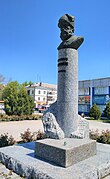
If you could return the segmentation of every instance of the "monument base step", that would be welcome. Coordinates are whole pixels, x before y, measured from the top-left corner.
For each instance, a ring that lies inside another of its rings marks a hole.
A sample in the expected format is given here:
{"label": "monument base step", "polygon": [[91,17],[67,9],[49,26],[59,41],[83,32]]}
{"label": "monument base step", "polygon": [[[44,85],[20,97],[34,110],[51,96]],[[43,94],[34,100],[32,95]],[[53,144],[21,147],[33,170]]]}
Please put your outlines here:
{"label": "monument base step", "polygon": [[38,158],[35,158],[35,152],[34,154],[35,146],[35,142],[31,142],[29,143],[25,143],[23,144],[6,147],[0,148],[0,161],[8,168],[12,170],[16,173],[26,178],[31,179],[81,179],[101,179],[109,175],[110,173],[110,145],[102,144],[97,143],[97,154],[71,166],[66,168],[62,167],[61,167],[50,162],[45,161]]}
{"label": "monument base step", "polygon": [[69,138],[65,138],[60,140],[52,139],[46,139],[38,141],[35,144],[35,156],[40,158],[54,163],[64,167],[68,167],[72,165],[88,158],[96,154],[96,141],[88,139],[77,139]]}

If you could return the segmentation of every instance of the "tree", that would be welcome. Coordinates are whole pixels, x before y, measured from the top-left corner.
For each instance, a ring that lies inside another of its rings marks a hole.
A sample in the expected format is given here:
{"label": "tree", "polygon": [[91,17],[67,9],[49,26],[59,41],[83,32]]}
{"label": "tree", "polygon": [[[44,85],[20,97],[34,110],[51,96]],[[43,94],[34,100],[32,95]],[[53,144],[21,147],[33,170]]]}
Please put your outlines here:
{"label": "tree", "polygon": [[91,108],[89,112],[89,116],[92,117],[97,120],[98,119],[100,119],[101,115],[101,111],[100,110],[96,104],[94,104]]}
{"label": "tree", "polygon": [[27,91],[24,86],[19,84],[19,83],[15,81],[16,82],[11,82],[4,88],[3,93],[3,97],[5,108],[6,114],[11,115],[15,115],[32,114],[34,106],[34,102],[33,99],[29,99],[32,98],[28,96]]}
{"label": "tree", "polygon": [[33,101],[32,97],[28,96],[26,88],[22,85],[19,90],[18,97],[18,113],[19,115],[26,114],[24,115],[31,114],[32,114],[33,110],[34,106],[35,108],[34,99]]}
{"label": "tree", "polygon": [[103,112],[104,112],[104,116],[108,118],[109,120],[110,118],[110,102],[108,102],[106,106],[106,107]]}
{"label": "tree", "polygon": [[32,97],[30,96],[28,96],[30,108],[30,114],[32,114],[33,110],[35,107],[36,106]]}
{"label": "tree", "polygon": [[0,100],[2,100],[2,95],[4,87],[4,85],[2,84],[0,84]]}
{"label": "tree", "polygon": [[16,112],[17,108],[18,96],[18,89],[19,85],[18,82],[14,81],[16,82],[11,82],[5,87],[3,91],[3,96],[2,94],[3,98],[5,107],[5,110],[6,114],[11,115],[17,114],[17,110]]}
{"label": "tree", "polygon": [[34,83],[31,81],[27,82],[29,81],[25,81],[25,82],[21,84],[24,86],[32,85]]}

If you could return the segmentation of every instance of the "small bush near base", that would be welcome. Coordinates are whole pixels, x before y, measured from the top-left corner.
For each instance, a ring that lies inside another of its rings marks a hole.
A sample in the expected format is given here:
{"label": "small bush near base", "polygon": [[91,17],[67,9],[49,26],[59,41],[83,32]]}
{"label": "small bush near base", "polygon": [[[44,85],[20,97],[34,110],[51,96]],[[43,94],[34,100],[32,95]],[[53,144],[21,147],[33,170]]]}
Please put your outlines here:
{"label": "small bush near base", "polygon": [[92,131],[94,130],[90,131],[90,138],[97,141],[97,142],[106,144],[110,144],[110,130],[105,130],[107,131],[102,130],[102,131],[100,134],[98,130],[94,131]]}
{"label": "small bush near base", "polygon": [[45,139],[46,138],[46,134],[42,132],[39,130],[37,133],[37,140]]}
{"label": "small bush near base", "polygon": [[33,115],[35,114],[29,115],[20,115],[22,116],[15,115],[9,116],[5,114],[4,115],[0,114],[0,122],[5,122],[12,121],[16,121],[29,120],[37,120],[42,119],[42,115],[40,114],[39,114]]}
{"label": "small bush near base", "polygon": [[15,141],[13,137],[11,136],[8,137],[8,133],[6,134],[1,134],[0,139],[0,147],[11,146],[9,145],[14,145],[16,141]]}
{"label": "small bush near base", "polygon": [[31,132],[29,128],[23,133],[21,133],[21,136],[22,142],[29,142],[38,140],[46,138],[46,135],[42,132],[40,130],[37,132]]}

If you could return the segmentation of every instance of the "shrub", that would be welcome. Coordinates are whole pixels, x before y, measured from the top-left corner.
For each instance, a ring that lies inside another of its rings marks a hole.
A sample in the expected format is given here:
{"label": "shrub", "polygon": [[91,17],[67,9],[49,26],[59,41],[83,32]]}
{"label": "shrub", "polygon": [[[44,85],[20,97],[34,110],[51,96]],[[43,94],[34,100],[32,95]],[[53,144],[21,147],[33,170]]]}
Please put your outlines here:
{"label": "shrub", "polygon": [[10,146],[11,145],[15,144],[15,141],[13,137],[11,136],[8,137],[8,133],[6,134],[1,134],[0,139],[0,147]]}
{"label": "shrub", "polygon": [[97,120],[100,119],[101,115],[101,111],[100,110],[95,103],[91,108],[89,114],[90,117],[92,117]]}
{"label": "shrub", "polygon": [[[5,171],[0,172],[0,179],[10,179],[14,178],[14,175],[12,174],[14,174],[12,170],[11,170],[4,172]],[[8,172],[8,173],[7,174],[7,172]],[[23,179],[23,178],[22,177],[22,179]]]}
{"label": "shrub", "polygon": [[106,106],[106,107],[103,112],[104,112],[104,116],[108,118],[109,120],[110,118],[110,102],[108,102]]}
{"label": "shrub", "polygon": [[29,127],[24,133],[21,133],[21,138],[23,142],[29,142],[33,140],[33,134],[30,130]]}
{"label": "shrub", "polygon": [[21,136],[22,142],[29,142],[38,140],[46,138],[45,134],[39,130],[38,132],[31,132],[29,128],[23,133],[21,133]]}
{"label": "shrub", "polygon": [[94,131],[92,131],[94,130],[90,131],[90,138],[97,141],[97,142],[106,144],[110,144],[110,130],[107,129],[105,132],[103,129],[101,133],[98,132],[98,130]]}
{"label": "shrub", "polygon": [[40,140],[46,138],[46,134],[42,132],[39,130],[37,133],[37,140]]}
{"label": "shrub", "polygon": [[7,121],[5,122],[11,121],[15,121],[28,120],[37,120],[42,119],[42,115],[36,114],[38,115],[33,115],[35,114],[31,115],[20,115],[22,116],[14,115],[10,116],[6,115],[0,115],[0,122],[3,121]]}

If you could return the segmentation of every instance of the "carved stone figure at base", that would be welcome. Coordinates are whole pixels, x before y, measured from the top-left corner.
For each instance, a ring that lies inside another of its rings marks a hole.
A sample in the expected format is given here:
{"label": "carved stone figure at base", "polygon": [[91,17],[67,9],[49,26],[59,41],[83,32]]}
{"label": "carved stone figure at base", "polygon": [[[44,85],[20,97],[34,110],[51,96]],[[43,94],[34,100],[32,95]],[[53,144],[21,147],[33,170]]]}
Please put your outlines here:
{"label": "carved stone figure at base", "polygon": [[47,137],[55,139],[63,139],[64,137],[64,133],[60,127],[59,126],[54,115],[52,113],[48,112],[43,116],[43,120],[44,132],[46,133]]}

